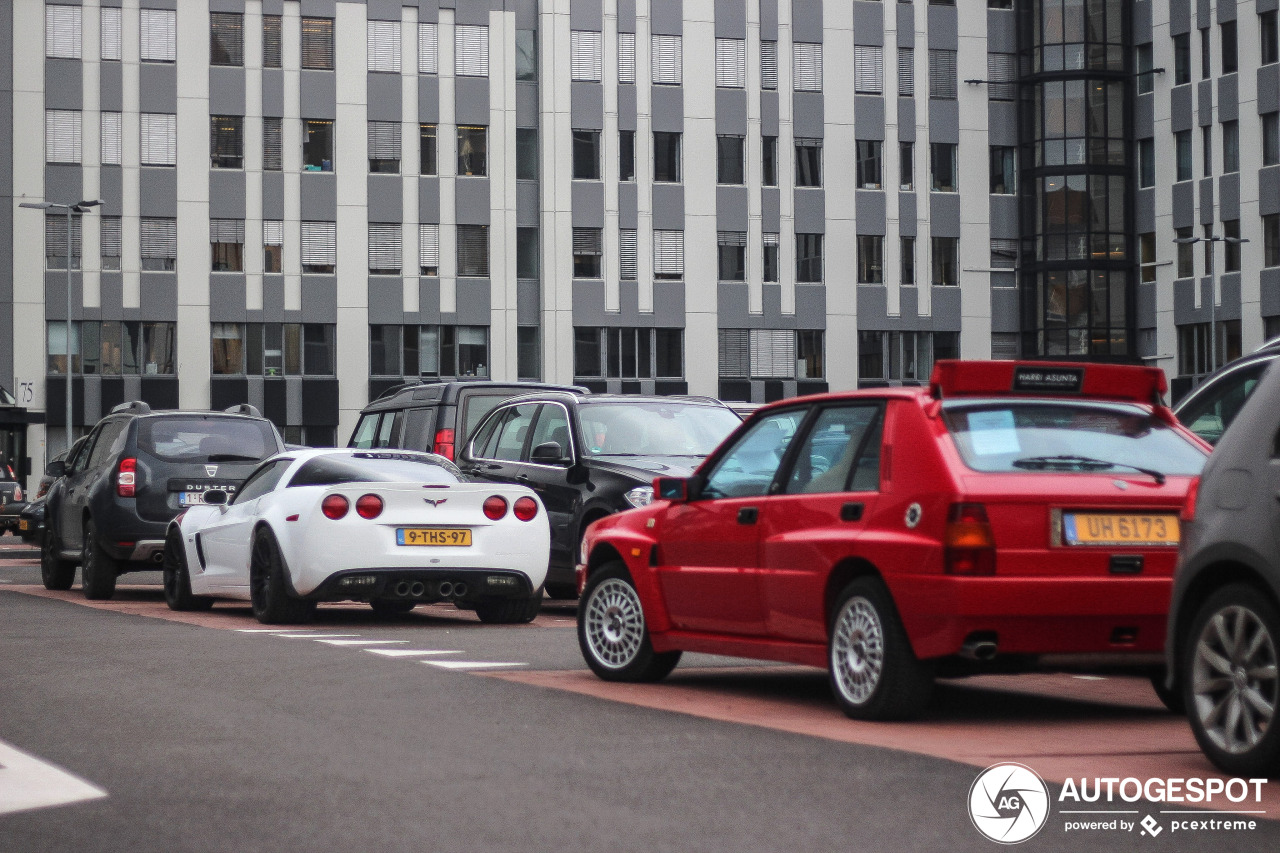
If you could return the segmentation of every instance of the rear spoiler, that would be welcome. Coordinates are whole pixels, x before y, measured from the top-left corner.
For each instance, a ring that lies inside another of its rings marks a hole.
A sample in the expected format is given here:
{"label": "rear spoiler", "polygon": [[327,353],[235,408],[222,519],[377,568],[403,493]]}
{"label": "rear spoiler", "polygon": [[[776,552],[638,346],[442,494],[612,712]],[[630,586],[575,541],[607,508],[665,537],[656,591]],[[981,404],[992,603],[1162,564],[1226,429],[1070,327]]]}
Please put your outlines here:
{"label": "rear spoiler", "polygon": [[1101,363],[991,360],[984,361],[942,360],[935,363],[929,386],[931,395],[936,399],[964,396],[1003,396],[1024,395],[1044,397],[1077,397],[1139,403],[1164,408],[1163,396],[1167,391],[1167,381],[1163,371],[1153,367]]}

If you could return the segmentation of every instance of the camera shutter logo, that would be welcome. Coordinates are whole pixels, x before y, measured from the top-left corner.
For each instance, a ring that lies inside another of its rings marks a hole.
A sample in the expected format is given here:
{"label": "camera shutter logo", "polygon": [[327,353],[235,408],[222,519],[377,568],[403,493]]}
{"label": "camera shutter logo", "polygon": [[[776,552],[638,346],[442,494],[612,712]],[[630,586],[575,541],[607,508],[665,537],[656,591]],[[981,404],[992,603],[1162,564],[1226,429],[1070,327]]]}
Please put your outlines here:
{"label": "camera shutter logo", "polygon": [[1015,844],[1028,840],[1039,832],[1047,821],[1050,808],[1050,795],[1046,784],[1036,772],[1022,764],[1007,762],[988,767],[975,780],[969,792],[968,807],[970,818],[976,829],[992,841],[1004,844]]}

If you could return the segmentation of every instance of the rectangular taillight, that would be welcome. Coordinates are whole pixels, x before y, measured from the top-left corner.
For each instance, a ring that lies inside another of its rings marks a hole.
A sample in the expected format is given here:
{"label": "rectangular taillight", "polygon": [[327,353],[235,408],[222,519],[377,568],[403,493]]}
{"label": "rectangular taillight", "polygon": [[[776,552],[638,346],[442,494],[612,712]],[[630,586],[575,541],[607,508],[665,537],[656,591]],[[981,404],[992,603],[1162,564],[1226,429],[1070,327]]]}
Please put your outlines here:
{"label": "rectangular taillight", "polygon": [[1184,502],[1179,516],[1182,523],[1194,522],[1196,511],[1196,505],[1200,483],[1200,477],[1197,476],[1192,479],[1188,488]]}
{"label": "rectangular taillight", "polygon": [[117,494],[121,497],[134,497],[136,492],[136,472],[137,462],[136,458],[125,458],[120,461],[117,472]]}
{"label": "rectangular taillight", "polygon": [[455,457],[454,449],[455,433],[454,429],[439,429],[435,435],[433,447],[433,452],[446,458],[453,461]]}
{"label": "rectangular taillight", "polygon": [[996,557],[994,536],[984,505],[975,503],[955,503],[950,507],[944,540],[944,571],[948,574],[972,576],[990,576],[995,574]]}

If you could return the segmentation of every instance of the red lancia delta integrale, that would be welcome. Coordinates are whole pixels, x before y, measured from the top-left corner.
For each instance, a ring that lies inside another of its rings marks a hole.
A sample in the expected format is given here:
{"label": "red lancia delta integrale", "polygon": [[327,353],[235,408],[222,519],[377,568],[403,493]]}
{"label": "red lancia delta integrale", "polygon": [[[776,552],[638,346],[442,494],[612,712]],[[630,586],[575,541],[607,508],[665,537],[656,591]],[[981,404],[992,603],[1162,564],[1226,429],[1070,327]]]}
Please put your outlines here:
{"label": "red lancia delta integrale", "polygon": [[597,521],[584,537],[579,566],[579,641],[588,666],[604,680],[651,681],[668,675],[684,650],[826,666],[835,696],[849,717],[877,719],[908,718],[924,707],[935,676],[1053,666],[1052,654],[1144,667],[1159,663],[1179,535],[1179,513],[1190,483],[1204,465],[1209,446],[1179,424],[1162,401],[1165,375],[1153,368],[1097,364],[941,361],[927,388],[883,388],[790,399],[759,410],[721,445],[690,478],[658,478],[652,505]]}

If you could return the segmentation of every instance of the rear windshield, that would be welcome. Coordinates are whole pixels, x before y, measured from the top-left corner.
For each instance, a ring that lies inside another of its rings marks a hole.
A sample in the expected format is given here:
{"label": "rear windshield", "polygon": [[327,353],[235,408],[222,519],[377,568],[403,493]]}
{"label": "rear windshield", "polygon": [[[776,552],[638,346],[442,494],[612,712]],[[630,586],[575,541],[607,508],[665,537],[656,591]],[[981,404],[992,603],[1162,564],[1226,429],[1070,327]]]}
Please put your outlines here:
{"label": "rear windshield", "polygon": [[431,484],[449,484],[461,482],[463,478],[459,470],[444,457],[403,454],[383,454],[353,453],[318,456],[301,465],[289,483],[289,487],[371,482],[405,482]]}
{"label": "rear windshield", "polygon": [[163,460],[177,462],[258,462],[279,451],[274,428],[266,421],[216,416],[212,417],[169,417],[140,419],[137,442],[140,450]]}
{"label": "rear windshield", "polygon": [[1029,401],[988,404],[948,404],[944,409],[944,420],[967,467],[981,472],[1086,471],[1119,473],[1140,468],[1176,475],[1198,475],[1206,460],[1206,453],[1149,413],[1131,407]]}
{"label": "rear windshield", "polygon": [[602,403],[580,406],[579,415],[587,456],[635,456],[639,455],[703,457],[709,453],[742,422],[729,408],[673,402],[636,402],[632,403]]}

